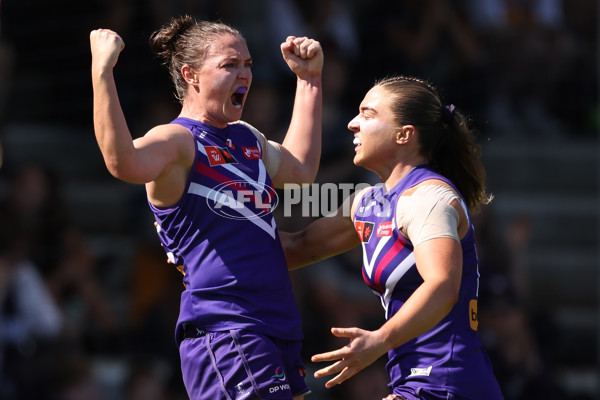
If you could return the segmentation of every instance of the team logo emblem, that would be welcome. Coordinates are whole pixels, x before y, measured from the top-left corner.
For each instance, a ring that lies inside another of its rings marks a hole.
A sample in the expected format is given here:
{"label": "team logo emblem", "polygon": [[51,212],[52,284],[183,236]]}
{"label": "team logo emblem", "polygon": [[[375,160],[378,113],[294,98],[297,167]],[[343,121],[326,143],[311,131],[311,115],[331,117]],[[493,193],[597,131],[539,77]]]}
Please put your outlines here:
{"label": "team logo emblem", "polygon": [[227,148],[223,148],[214,146],[205,146],[206,152],[210,166],[215,166],[225,164],[237,163],[237,161],[230,152]]}
{"label": "team logo emblem", "polygon": [[355,228],[358,234],[360,239],[363,243],[367,243],[369,242],[373,232],[374,224],[375,223],[364,221],[356,221],[355,224]]}

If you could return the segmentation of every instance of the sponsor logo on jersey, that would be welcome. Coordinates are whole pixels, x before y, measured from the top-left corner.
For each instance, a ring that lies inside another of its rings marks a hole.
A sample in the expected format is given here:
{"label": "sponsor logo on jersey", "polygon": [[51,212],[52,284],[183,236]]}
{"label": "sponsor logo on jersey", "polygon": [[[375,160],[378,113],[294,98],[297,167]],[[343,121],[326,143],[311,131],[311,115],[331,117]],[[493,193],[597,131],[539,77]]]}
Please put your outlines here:
{"label": "sponsor logo on jersey", "polygon": [[479,322],[478,319],[478,303],[477,299],[471,299],[469,303],[469,316],[470,326],[472,330],[477,331]]}
{"label": "sponsor logo on jersey", "polygon": [[[269,393],[275,393],[281,391],[288,391],[292,389],[288,383],[282,383],[274,386],[269,387]],[[275,371],[275,373],[271,378],[277,380],[281,382],[285,382],[286,381],[286,377],[285,372],[281,367],[277,367]]]}
{"label": "sponsor logo on jersey", "polygon": [[243,153],[246,158],[250,160],[255,159],[260,159],[261,157],[260,151],[258,147],[242,147]]}
{"label": "sponsor logo on jersey", "polygon": [[363,243],[367,243],[369,242],[373,232],[374,228],[374,224],[373,222],[363,221],[355,221],[355,228],[358,234],[360,239]]}
{"label": "sponsor logo on jersey", "polygon": [[377,228],[377,237],[392,236],[392,221],[387,221],[379,224]]}
{"label": "sponsor logo on jersey", "polygon": [[225,164],[237,163],[237,161],[230,152],[227,148],[223,148],[215,146],[205,146],[206,152],[210,166],[215,166]]}

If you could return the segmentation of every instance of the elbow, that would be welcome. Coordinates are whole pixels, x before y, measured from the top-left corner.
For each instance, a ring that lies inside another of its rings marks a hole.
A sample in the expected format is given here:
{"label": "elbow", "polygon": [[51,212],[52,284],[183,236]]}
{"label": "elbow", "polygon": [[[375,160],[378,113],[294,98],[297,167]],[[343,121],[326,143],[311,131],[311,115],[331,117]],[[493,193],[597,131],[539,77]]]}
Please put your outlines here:
{"label": "elbow", "polygon": [[455,295],[450,296],[448,300],[448,305],[449,303],[450,308],[452,308],[458,303],[459,299],[458,293],[453,294]]}
{"label": "elbow", "polygon": [[303,184],[313,184],[315,181],[317,175],[319,164],[317,160],[316,164],[310,163],[303,163],[293,170],[293,174],[295,182],[294,183],[302,185]]}
{"label": "elbow", "polygon": [[114,160],[109,160],[105,160],[105,164],[109,173],[115,178],[128,183],[138,184],[146,182],[140,180],[135,177],[132,173],[134,169],[126,165],[126,164],[113,159]]}
{"label": "elbow", "polygon": [[124,172],[122,167],[120,163],[115,159],[111,159],[105,158],[105,164],[108,171],[112,176],[118,179],[122,179],[123,173]]}
{"label": "elbow", "polygon": [[448,309],[448,313],[459,301],[459,292],[457,288],[456,290],[453,288],[448,288],[446,291],[445,296],[446,308]]}
{"label": "elbow", "polygon": [[303,266],[301,255],[303,250],[300,248],[302,235],[298,232],[294,233],[280,232],[280,237],[283,250],[287,265],[288,270],[294,270],[299,268]]}

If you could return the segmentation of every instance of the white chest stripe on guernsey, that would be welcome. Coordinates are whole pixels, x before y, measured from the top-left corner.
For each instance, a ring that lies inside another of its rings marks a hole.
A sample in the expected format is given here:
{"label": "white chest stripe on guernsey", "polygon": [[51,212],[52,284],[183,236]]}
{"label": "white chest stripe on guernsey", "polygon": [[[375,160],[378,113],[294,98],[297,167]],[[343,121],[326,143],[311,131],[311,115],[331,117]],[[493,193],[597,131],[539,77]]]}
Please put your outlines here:
{"label": "white chest stripe on guernsey", "polygon": [[[230,196],[226,193],[220,192],[202,185],[195,183],[191,183],[188,192],[199,195],[222,205],[230,206],[232,203],[236,205],[236,211],[269,234],[275,240],[276,223],[272,215],[271,217],[270,224],[257,217],[257,215],[236,199]],[[226,164],[220,166],[247,182],[262,194],[267,186],[266,183],[266,169],[262,160],[258,160],[259,170],[259,175],[257,181],[254,180],[233,165]],[[199,142],[197,142],[198,151],[207,156],[204,146]],[[229,198],[227,205],[222,195],[225,193]],[[218,192],[221,195],[217,197]],[[260,144],[257,141],[257,146]]]}
{"label": "white chest stripe on guernsey", "polygon": [[[188,191],[190,193],[198,195],[219,204],[230,207],[232,203],[235,204],[235,210],[247,219],[248,221],[253,223],[266,232],[274,239],[275,239],[276,224],[273,216],[271,214],[270,224],[262,219],[257,217],[257,215],[234,197],[225,192],[219,192],[202,185],[192,182]],[[229,200],[225,201],[223,196],[227,196]]]}
{"label": "white chest stripe on guernsey", "polygon": [[385,291],[381,299],[385,312],[386,320],[388,317],[388,306],[390,302],[392,294],[396,286],[399,281],[404,275],[415,263],[414,253],[411,252],[409,256],[404,259],[398,266],[396,266],[390,275],[387,279],[385,283]]}
{"label": "white chest stripe on guernsey", "polygon": [[363,264],[365,268],[366,273],[369,278],[372,278],[373,271],[375,262],[378,258],[379,254],[387,242],[393,236],[386,236],[379,239],[375,250],[370,261],[368,259],[367,252],[365,248],[365,242],[362,243],[363,249]]}

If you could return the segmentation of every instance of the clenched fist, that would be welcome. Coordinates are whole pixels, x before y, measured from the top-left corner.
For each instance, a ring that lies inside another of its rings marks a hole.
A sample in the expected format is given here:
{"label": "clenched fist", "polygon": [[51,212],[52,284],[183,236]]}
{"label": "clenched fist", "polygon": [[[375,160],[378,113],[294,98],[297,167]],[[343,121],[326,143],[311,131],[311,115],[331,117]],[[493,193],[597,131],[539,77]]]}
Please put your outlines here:
{"label": "clenched fist", "polygon": [[285,42],[281,43],[281,49],[283,57],[291,70],[301,79],[307,79],[316,77],[320,77],[322,71],[324,58],[321,44],[316,40],[305,37],[288,36]]}
{"label": "clenched fist", "polygon": [[98,72],[104,71],[106,69],[112,69],[116,65],[120,52],[124,49],[125,45],[123,40],[117,33],[107,29],[99,29],[91,31],[90,35],[90,44],[92,56],[92,70]]}

